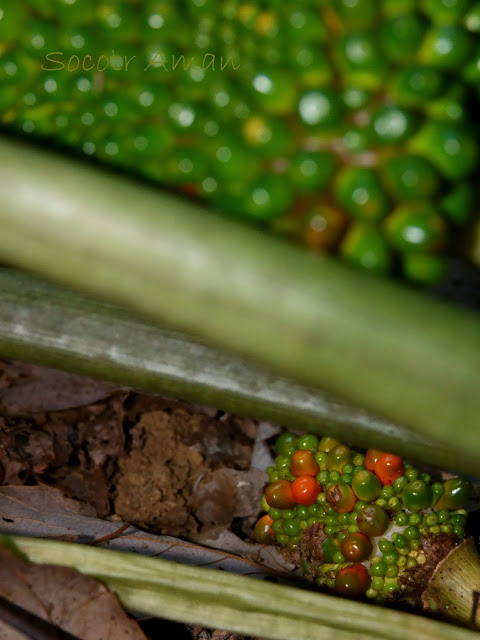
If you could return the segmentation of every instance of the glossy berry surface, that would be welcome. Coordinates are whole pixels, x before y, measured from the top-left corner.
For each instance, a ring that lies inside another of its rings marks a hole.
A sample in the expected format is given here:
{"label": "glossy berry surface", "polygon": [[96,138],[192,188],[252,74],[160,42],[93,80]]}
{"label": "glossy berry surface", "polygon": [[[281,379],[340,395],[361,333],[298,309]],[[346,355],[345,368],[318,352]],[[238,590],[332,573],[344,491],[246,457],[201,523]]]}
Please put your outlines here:
{"label": "glossy berry surface", "polygon": [[384,452],[376,449],[369,448],[366,452],[364,460],[364,465],[366,469],[372,472],[375,472],[375,467],[378,461],[383,454],[384,456]]}
{"label": "glossy berry surface", "polygon": [[300,476],[295,479],[292,484],[292,494],[294,501],[298,504],[305,506],[309,506],[315,503],[317,497],[321,490],[321,487],[315,478],[309,475],[307,476]]}
{"label": "glossy berry surface", "polygon": [[[397,597],[421,575],[422,567],[427,567],[431,545],[438,539],[452,548],[464,538],[467,518],[465,509],[473,488],[465,478],[451,478],[443,482],[419,470],[393,453],[370,449],[363,454],[331,437],[319,438],[312,434],[297,436],[288,432],[279,436],[275,445],[275,464],[267,469],[269,482],[262,500],[262,508],[267,513],[259,519],[252,535],[256,541],[297,550],[300,557],[299,566],[314,578],[316,585],[334,590],[339,594],[354,597],[366,597],[381,601]],[[310,474],[296,475],[308,469]]]}
{"label": "glossy berry surface", "polygon": [[354,267],[379,275],[395,274],[424,287],[442,278],[458,233],[475,212],[480,138],[478,123],[480,80],[478,61],[478,3],[474,0],[390,2],[319,0],[298,0],[294,3],[203,0],[168,2],[163,0],[81,1],[0,0],[0,124],[11,132],[51,142],[204,202],[223,215],[241,220],[305,245],[312,252],[334,254]]}
{"label": "glossy berry surface", "polygon": [[320,469],[312,452],[308,450],[296,450],[292,456],[291,463],[291,470],[294,476],[298,477],[301,476],[316,476]]}
{"label": "glossy berry surface", "polygon": [[383,535],[386,531],[390,523],[390,519],[386,511],[381,507],[375,504],[374,504],[363,507],[357,517],[356,522],[358,527],[361,532],[370,537],[377,537]]}
{"label": "glossy berry surface", "polygon": [[351,487],[344,483],[336,483],[329,487],[326,492],[326,499],[327,501],[337,513],[351,513],[357,501],[357,499]]}
{"label": "glossy berry surface", "polygon": [[381,484],[379,478],[373,473],[367,470],[361,470],[355,474],[352,483],[352,488],[358,499],[369,502],[378,498],[381,491]]}
{"label": "glossy berry surface", "polygon": [[360,532],[354,533],[347,534],[345,538],[343,538],[340,545],[340,549],[347,561],[352,562],[361,562],[368,559],[372,553],[373,547],[370,537]]}
{"label": "glossy berry surface", "polygon": [[335,591],[343,596],[356,597],[364,595],[369,586],[370,578],[367,569],[361,564],[355,564],[344,568],[337,574],[335,582]]}
{"label": "glossy berry surface", "polygon": [[272,528],[273,521],[271,517],[267,514],[266,514],[256,522],[253,532],[253,537],[255,541],[261,544],[272,544],[275,540],[276,535],[274,530]]}
{"label": "glossy berry surface", "polygon": [[402,459],[398,456],[388,453],[383,453],[377,461],[374,468],[375,473],[383,485],[392,485],[395,480],[404,475],[404,468]]}
{"label": "glossy berry surface", "polygon": [[269,506],[279,509],[288,509],[295,506],[295,502],[292,491],[292,484],[286,480],[278,480],[268,486],[265,491],[265,497]]}

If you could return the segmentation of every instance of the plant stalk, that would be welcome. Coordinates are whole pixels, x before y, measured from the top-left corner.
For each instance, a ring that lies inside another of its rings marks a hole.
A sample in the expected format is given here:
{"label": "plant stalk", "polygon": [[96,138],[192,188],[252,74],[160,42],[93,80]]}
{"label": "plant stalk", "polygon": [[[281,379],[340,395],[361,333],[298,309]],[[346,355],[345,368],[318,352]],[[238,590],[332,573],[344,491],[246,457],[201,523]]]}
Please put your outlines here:
{"label": "plant stalk", "polygon": [[473,314],[430,299],[398,285],[353,270],[331,259],[315,256],[251,229],[210,214],[197,205],[66,158],[6,140],[0,140],[0,259],[119,304],[154,321],[198,337],[202,341],[239,353],[307,385],[322,388],[391,421],[445,443],[457,456],[468,455],[480,461],[478,376],[480,371],[480,324]]}
{"label": "plant stalk", "polygon": [[10,269],[0,269],[0,356],[68,370],[140,389],[210,406],[242,415],[273,421],[286,427],[303,429],[322,435],[331,435],[360,448],[375,447],[393,451],[412,460],[427,460],[431,463],[453,471],[474,474],[479,467],[473,456],[457,457],[453,451],[437,441],[381,419],[362,409],[340,400],[325,392],[312,389],[275,375],[263,368],[239,357],[194,341],[186,336],[151,325],[112,305],[97,302],[83,295],[43,281],[28,274]]}
{"label": "plant stalk", "polygon": [[31,562],[67,566],[98,579],[114,592],[125,607],[131,611],[211,627],[219,627],[245,634],[275,640],[308,640],[334,637],[338,640],[402,640],[406,637],[413,637],[417,640],[475,640],[478,633],[414,615],[287,586],[272,584],[246,577],[208,569],[181,565],[167,560],[61,542],[55,542],[37,539],[1,536],[0,542]]}

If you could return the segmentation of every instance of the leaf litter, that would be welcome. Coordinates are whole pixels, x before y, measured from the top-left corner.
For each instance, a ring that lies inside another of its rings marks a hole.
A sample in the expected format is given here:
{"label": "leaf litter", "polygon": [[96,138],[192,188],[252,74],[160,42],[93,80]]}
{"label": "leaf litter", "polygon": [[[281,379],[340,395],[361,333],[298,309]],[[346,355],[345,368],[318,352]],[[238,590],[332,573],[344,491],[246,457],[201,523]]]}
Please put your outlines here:
{"label": "leaf litter", "polygon": [[[259,504],[267,478],[264,468],[272,462],[267,440],[280,431],[277,427],[208,408],[157,396],[42,367],[0,360],[0,486],[0,533],[46,537],[103,546],[150,555],[156,555],[183,562],[275,580],[295,579],[296,571],[276,549],[255,544],[251,540],[251,531],[260,511]],[[221,630],[205,630],[189,628],[190,637],[233,638],[238,637]]]}
{"label": "leaf litter", "polygon": [[[128,617],[115,596],[98,581],[67,568],[48,565],[33,565],[23,561],[4,548],[0,547],[0,596],[30,612],[49,623],[66,631],[82,640],[146,640],[146,637],[136,622]],[[25,640],[25,634],[18,632],[0,620],[0,640]]]}

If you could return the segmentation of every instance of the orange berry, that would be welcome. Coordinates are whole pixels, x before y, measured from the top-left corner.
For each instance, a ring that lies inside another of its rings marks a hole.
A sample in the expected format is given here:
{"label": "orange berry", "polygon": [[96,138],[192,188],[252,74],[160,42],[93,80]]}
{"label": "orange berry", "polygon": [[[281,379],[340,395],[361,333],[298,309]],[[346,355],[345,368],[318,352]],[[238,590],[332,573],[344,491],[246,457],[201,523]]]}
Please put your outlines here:
{"label": "orange berry", "polygon": [[261,544],[271,544],[274,540],[276,535],[274,531],[271,526],[273,522],[272,518],[267,514],[259,519],[255,525],[253,532],[253,537],[255,541]]}
{"label": "orange berry", "polygon": [[291,460],[291,470],[293,475],[297,477],[304,476],[315,476],[319,473],[320,469],[313,453],[308,450],[298,450],[293,453]]}
{"label": "orange berry", "polygon": [[295,479],[292,484],[292,492],[295,502],[303,506],[309,506],[315,503],[318,495],[321,490],[321,486],[315,478],[311,476],[300,476]]}
{"label": "orange berry", "polygon": [[380,457],[384,454],[384,452],[376,449],[369,448],[366,452],[364,460],[364,465],[368,471],[375,472],[375,466]]}
{"label": "orange berry", "polygon": [[375,466],[375,472],[383,485],[392,485],[395,479],[404,475],[405,470],[402,459],[397,455],[389,453],[384,453],[378,460]]}

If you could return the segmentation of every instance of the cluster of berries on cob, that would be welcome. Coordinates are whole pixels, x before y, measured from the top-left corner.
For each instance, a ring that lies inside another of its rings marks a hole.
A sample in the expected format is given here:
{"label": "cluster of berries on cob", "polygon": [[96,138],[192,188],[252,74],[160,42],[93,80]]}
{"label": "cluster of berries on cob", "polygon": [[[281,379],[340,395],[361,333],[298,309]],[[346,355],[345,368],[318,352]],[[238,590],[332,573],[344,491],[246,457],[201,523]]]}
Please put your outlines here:
{"label": "cluster of berries on cob", "polygon": [[479,157],[480,4],[474,0],[345,0],[163,0],[0,0],[0,124],[13,130],[43,137],[200,198],[225,213],[258,223],[315,249],[337,254],[349,262],[376,273],[400,272],[418,283],[430,283],[441,277],[455,230],[465,223],[475,208],[476,171]]}
{"label": "cluster of berries on cob", "polygon": [[262,508],[266,512],[255,525],[253,535],[260,544],[280,544],[316,585],[333,589],[339,594],[385,600],[400,598],[407,601],[409,593],[417,590],[437,562],[464,539],[467,519],[466,505],[471,495],[471,485],[466,479],[455,477],[442,482],[433,480],[428,473],[419,471],[396,455],[372,449],[362,455],[330,437],[319,439],[312,434],[298,436],[284,432],[277,440],[275,465],[268,468],[269,482],[262,499]]}

